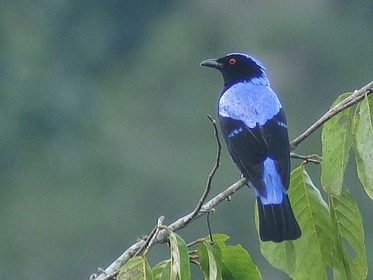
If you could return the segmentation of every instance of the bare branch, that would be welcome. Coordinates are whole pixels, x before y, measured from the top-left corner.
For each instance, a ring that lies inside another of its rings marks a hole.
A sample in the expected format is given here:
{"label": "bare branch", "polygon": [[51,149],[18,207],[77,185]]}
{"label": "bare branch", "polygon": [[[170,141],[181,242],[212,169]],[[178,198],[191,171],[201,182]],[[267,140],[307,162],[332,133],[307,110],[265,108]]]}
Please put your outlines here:
{"label": "bare branch", "polygon": [[157,221],[157,226],[155,226],[155,227],[147,237],[144,244],[143,245],[135,254],[134,256],[137,256],[141,254],[144,249],[145,249],[144,253],[144,257],[146,255],[154,243],[154,240],[159,232],[165,218],[164,216],[160,216]]}
{"label": "bare branch", "polygon": [[328,120],[342,111],[362,100],[366,96],[373,92],[373,81],[358,90],[355,90],[353,94],[336,105],[328,111],[318,120],[299,136],[290,143],[291,150],[293,150],[303,141]]}
{"label": "bare branch", "polygon": [[[207,213],[212,211],[213,207],[231,195],[244,185],[245,185],[246,179],[242,179],[206,203],[204,203],[211,189],[212,180],[216,172],[220,165],[221,152],[222,146],[219,137],[218,129],[215,120],[209,115],[207,115],[213,126],[214,130],[214,134],[216,139],[217,147],[215,163],[210,173],[209,173],[205,189],[195,208],[192,212],[176,221],[167,227],[172,231],[176,231],[183,228],[193,220]],[[158,225],[163,222],[163,216],[161,222],[158,220],[158,224],[145,239],[146,240],[140,240],[128,249],[114,262],[104,271],[99,272],[99,276],[91,275],[89,279],[102,280],[109,279],[116,275],[122,265],[124,265],[131,257],[139,255],[144,249],[146,253],[152,245],[166,241],[168,237],[166,230],[163,229]]]}
{"label": "bare branch", "polygon": [[100,270],[100,274],[95,277],[90,276],[89,280],[103,280],[110,279],[113,277],[107,278],[107,277],[112,275],[115,276],[119,271],[120,267],[124,265],[128,260],[134,256],[139,249],[144,245],[145,241],[143,240],[138,240],[137,242],[130,247],[119,257],[107,268],[102,272]]}
{"label": "bare branch", "polygon": [[205,201],[207,196],[211,189],[212,180],[216,172],[220,165],[221,152],[222,146],[219,137],[218,129],[217,128],[216,121],[209,115],[207,115],[207,116],[211,122],[214,128],[214,134],[216,139],[217,147],[216,158],[215,163],[211,171],[208,176],[207,183],[204,192],[199,200],[199,201],[196,207],[188,218],[189,219],[184,222],[187,224],[193,219],[197,216],[196,215],[200,212],[202,206]]}
{"label": "bare branch", "polygon": [[309,162],[317,164],[320,164],[322,158],[316,154],[309,155],[305,156],[294,153],[290,153],[290,157],[295,159],[299,159],[303,160],[307,163]]}
{"label": "bare branch", "polygon": [[[225,190],[220,193],[204,204],[202,206],[199,212],[195,215],[194,219],[196,219],[213,209],[217,205],[221,202],[225,200],[232,195],[241,188],[246,185],[246,178],[242,178],[232,185]],[[129,259],[135,255],[138,250],[142,247],[145,242],[144,240],[139,240],[129,248],[102,273],[97,276],[94,280],[102,280],[107,279],[105,275],[113,275],[114,271],[119,271],[120,267],[126,263]],[[187,215],[179,219],[173,223],[168,226],[169,229],[175,232],[183,228],[187,225],[185,221],[190,221],[190,217],[193,215],[193,211]],[[156,238],[154,239],[153,244],[160,243],[167,241],[168,236],[166,230],[160,230]]]}
{"label": "bare branch", "polygon": [[195,240],[187,244],[187,246],[188,248],[193,246],[201,242],[205,241],[205,238],[201,238],[196,240]]}

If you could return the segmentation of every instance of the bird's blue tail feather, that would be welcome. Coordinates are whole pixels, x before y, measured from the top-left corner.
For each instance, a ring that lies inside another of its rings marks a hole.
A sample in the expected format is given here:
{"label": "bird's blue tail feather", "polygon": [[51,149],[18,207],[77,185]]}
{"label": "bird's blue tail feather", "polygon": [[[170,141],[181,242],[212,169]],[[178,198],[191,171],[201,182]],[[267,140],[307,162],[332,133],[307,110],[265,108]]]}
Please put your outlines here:
{"label": "bird's blue tail feather", "polygon": [[279,204],[283,202],[283,198],[286,191],[283,186],[280,175],[276,168],[275,163],[272,159],[268,158],[264,161],[263,172],[263,179],[265,187],[265,193],[261,193],[256,190],[256,195],[260,198],[263,205],[274,204]]}
{"label": "bird's blue tail feather", "polygon": [[262,241],[266,241],[281,242],[285,240],[293,240],[299,238],[301,234],[301,231],[292,211],[287,193],[282,184],[281,178],[276,169],[275,162],[268,157],[264,162],[263,180],[265,185],[266,193],[260,193],[256,190],[260,225],[259,230],[260,236]]}

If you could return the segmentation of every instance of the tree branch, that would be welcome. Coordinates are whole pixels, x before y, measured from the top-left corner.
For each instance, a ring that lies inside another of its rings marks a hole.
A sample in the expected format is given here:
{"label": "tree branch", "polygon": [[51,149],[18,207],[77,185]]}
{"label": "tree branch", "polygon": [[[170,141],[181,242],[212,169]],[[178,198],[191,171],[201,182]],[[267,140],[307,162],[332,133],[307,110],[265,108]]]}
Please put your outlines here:
{"label": "tree branch", "polygon": [[321,157],[316,154],[309,155],[305,156],[294,153],[291,152],[290,155],[291,158],[304,160],[306,163],[311,162],[311,163],[320,164],[321,162]]}
{"label": "tree branch", "polygon": [[216,139],[217,147],[216,158],[214,166],[208,176],[206,187],[196,207],[188,218],[189,219],[185,220],[185,225],[187,224],[193,219],[197,216],[200,211],[202,206],[205,201],[207,196],[211,189],[211,186],[212,180],[217,170],[220,166],[221,151],[222,147],[219,137],[218,130],[216,125],[216,121],[209,115],[207,115],[207,116],[211,122],[214,128],[214,134]]}
{"label": "tree branch", "polygon": [[[204,204],[204,202],[210,190],[212,179],[218,167],[219,167],[221,144],[219,139],[215,121],[208,115],[214,126],[214,131],[217,143],[217,154],[214,166],[208,177],[208,179],[205,190],[196,207],[192,212],[179,219],[168,226],[169,229],[175,232],[183,228],[192,221],[209,212],[217,205],[221,202],[228,199],[232,195],[241,188],[246,185],[247,179],[243,178],[239,180],[217,195]],[[113,278],[119,271],[120,267],[124,265],[128,260],[147,247],[149,243],[153,244],[160,243],[167,241],[168,236],[166,230],[156,227],[147,238],[139,240],[124,252],[108,267],[104,271],[100,271],[98,275],[92,274],[89,279],[102,280],[108,280]],[[304,132],[290,143],[291,147],[291,150],[293,150],[318,128],[328,120],[340,112],[362,100],[366,96],[373,92],[373,81],[360,89],[355,91],[352,95],[342,101],[328,111]]]}
{"label": "tree branch", "polygon": [[343,100],[328,111],[319,119],[305,131],[299,136],[297,138],[290,142],[291,150],[293,150],[303,141],[328,120],[342,111],[362,100],[366,96],[373,92],[373,81],[368,84],[361,88],[362,89],[356,90],[347,98]]}
{"label": "tree branch", "polygon": [[[209,115],[207,115],[213,126],[214,130],[214,134],[216,139],[217,147],[215,163],[210,173],[209,173],[205,189],[195,208],[192,212],[176,221],[168,226],[169,229],[175,232],[183,228],[193,220],[196,219],[205,214],[212,211],[215,206],[227,198],[245,185],[247,179],[243,178],[207,202],[204,203],[211,189],[212,180],[216,172],[220,165],[221,152],[222,146],[219,137],[219,135],[215,120]],[[149,235],[139,240],[129,248],[120,256],[107,268],[103,271],[99,270],[99,275],[93,274],[89,277],[89,280],[108,280],[116,276],[119,271],[120,267],[124,265],[129,259],[140,254],[143,250],[148,251],[153,244],[160,243],[167,241],[168,235],[166,230],[159,227],[159,220],[158,225],[151,231]],[[162,223],[163,221],[163,215],[162,217]]]}
{"label": "tree branch", "polygon": [[[114,272],[118,272],[121,266],[125,264],[130,258],[134,256],[139,249],[142,248],[145,242],[144,240],[139,240],[134,244],[130,247],[120,256],[103,272],[96,277],[91,279],[100,280],[105,280],[111,278],[106,278],[106,275],[110,275],[112,278]],[[242,178],[207,202],[203,204],[199,212],[193,217],[196,219],[205,214],[209,212],[217,205],[221,202],[225,200],[232,195],[246,184],[246,178]],[[187,225],[186,221],[191,221],[191,217],[194,215],[192,210],[192,212],[181,218],[176,221],[168,226],[169,229],[175,232],[183,228]],[[153,240],[153,244],[166,242],[168,238],[167,231],[163,229],[158,232],[157,238]]]}

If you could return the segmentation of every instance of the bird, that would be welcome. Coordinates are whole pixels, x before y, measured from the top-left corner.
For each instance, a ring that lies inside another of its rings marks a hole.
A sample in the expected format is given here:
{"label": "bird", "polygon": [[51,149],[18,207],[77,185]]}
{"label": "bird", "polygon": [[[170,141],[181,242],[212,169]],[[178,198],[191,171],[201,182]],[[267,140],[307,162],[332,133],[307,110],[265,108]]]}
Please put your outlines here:
{"label": "bird", "polygon": [[288,240],[297,240],[301,235],[301,230],[292,210],[288,195],[290,176],[290,148],[287,124],[282,104],[276,94],[271,88],[264,66],[252,56],[241,53],[231,53],[223,57],[215,59],[205,59],[200,65],[217,69],[221,72],[224,82],[223,90],[218,101],[218,117],[222,133],[231,158],[247,181],[248,186],[254,188],[257,200],[259,219],[259,235],[262,242],[270,241],[278,243]]}

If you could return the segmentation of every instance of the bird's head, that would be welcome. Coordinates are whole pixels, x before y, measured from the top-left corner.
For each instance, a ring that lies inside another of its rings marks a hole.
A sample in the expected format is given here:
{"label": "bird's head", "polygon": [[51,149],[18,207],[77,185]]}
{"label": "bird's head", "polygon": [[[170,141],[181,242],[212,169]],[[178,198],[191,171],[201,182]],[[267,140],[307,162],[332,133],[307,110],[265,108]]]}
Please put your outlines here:
{"label": "bird's head", "polygon": [[224,81],[224,86],[228,87],[233,84],[240,81],[258,81],[262,83],[268,84],[268,81],[266,77],[265,70],[261,63],[254,58],[248,55],[239,53],[232,53],[217,59],[209,59],[202,61],[200,65],[218,69],[222,73]]}

